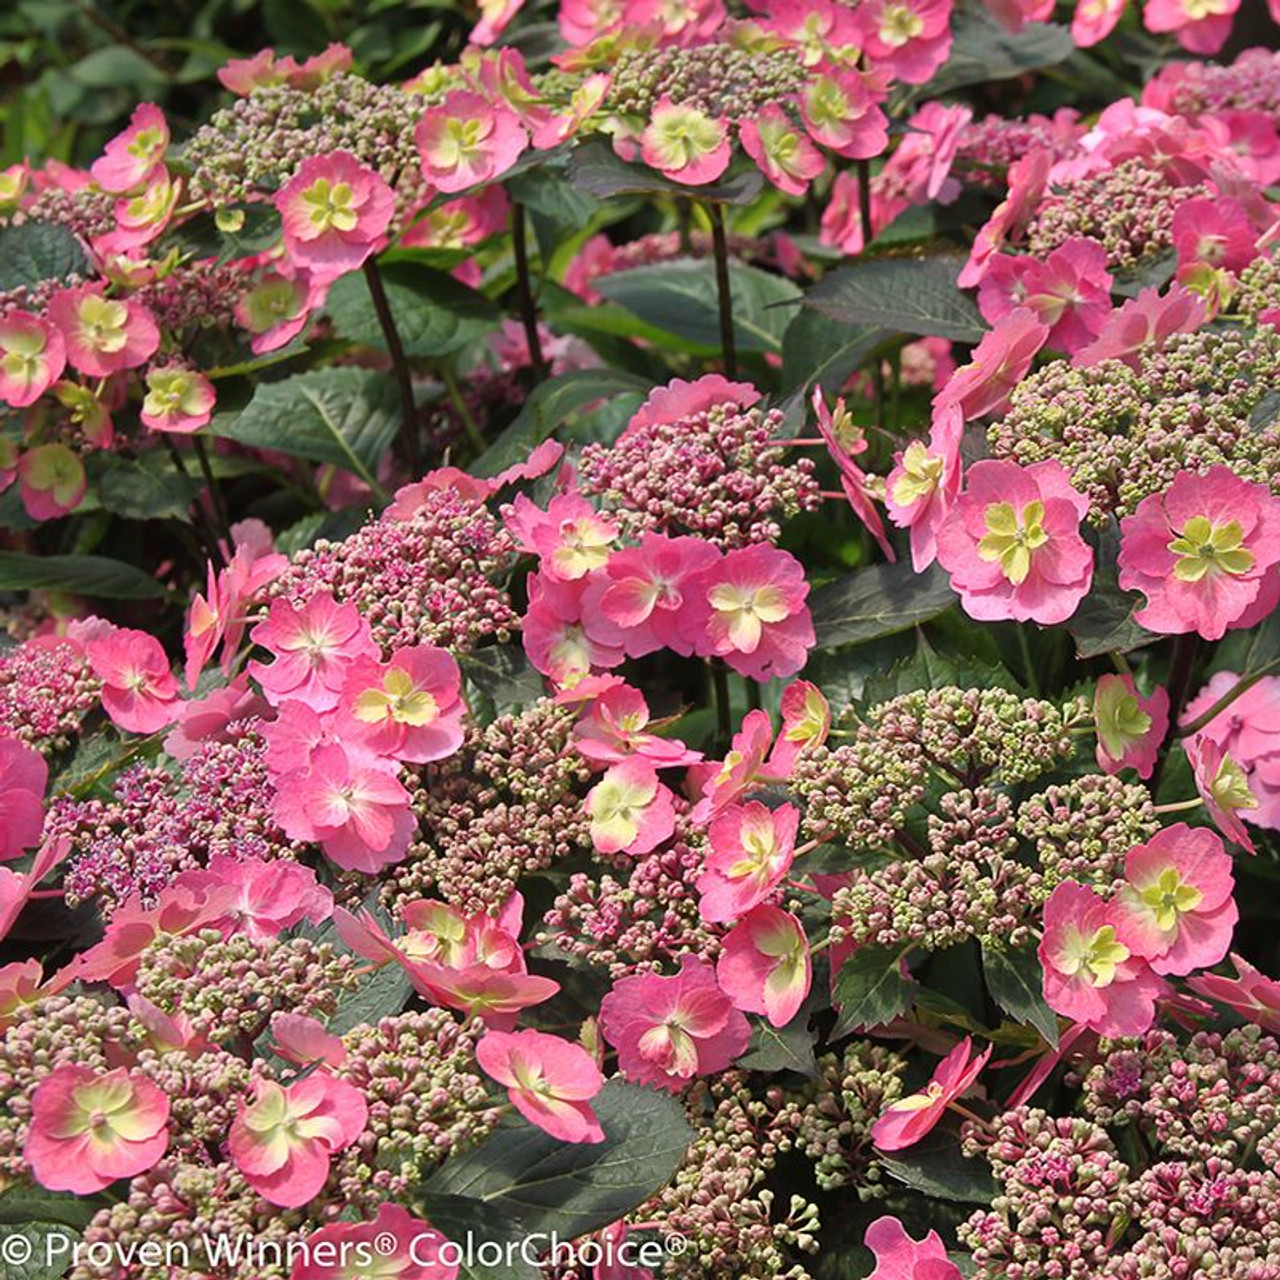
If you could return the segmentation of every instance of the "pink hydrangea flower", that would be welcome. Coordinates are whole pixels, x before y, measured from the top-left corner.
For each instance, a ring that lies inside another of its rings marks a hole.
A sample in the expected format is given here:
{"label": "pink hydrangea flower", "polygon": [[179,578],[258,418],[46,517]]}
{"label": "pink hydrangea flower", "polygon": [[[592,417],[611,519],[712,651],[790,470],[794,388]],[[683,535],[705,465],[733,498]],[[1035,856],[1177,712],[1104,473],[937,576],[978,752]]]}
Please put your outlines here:
{"label": "pink hydrangea flower", "polygon": [[532,1029],[511,1033],[489,1030],[476,1046],[476,1058],[485,1073],[507,1088],[511,1103],[528,1121],[560,1141],[574,1143],[598,1143],[606,1136],[589,1102],[600,1090],[604,1082],[596,1062],[583,1047]]}
{"label": "pink hydrangea flower", "polygon": [[821,154],[779,106],[771,103],[762,109],[755,117],[744,119],[739,126],[739,139],[744,149],[771,183],[785,193],[795,196],[804,196],[810,184],[823,170],[825,162]]}
{"label": "pink hydrangea flower", "polygon": [[1181,204],[1174,213],[1172,235],[1180,267],[1203,264],[1237,273],[1250,264],[1257,254],[1258,234],[1244,206],[1240,201],[1226,197],[1192,199]]}
{"label": "pink hydrangea flower", "polygon": [[373,874],[401,860],[418,826],[411,805],[411,796],[396,776],[396,764],[356,748],[334,744],[318,747],[312,753],[308,767],[283,777],[275,804],[275,816],[289,838],[319,843],[327,856],[341,868]]}
{"label": "pink hydrangea flower", "polygon": [[158,238],[171,222],[182,190],[182,181],[173,177],[161,165],[138,193],[115,202],[115,229],[92,239],[91,245],[96,255],[104,259],[119,259],[133,254]]}
{"label": "pink hydrangea flower", "polygon": [[594,847],[601,853],[625,852],[636,855],[651,852],[674,832],[675,814],[672,794],[660,781],[653,765],[638,755],[610,767],[599,782],[587,794],[585,808],[590,821],[590,834]]}
{"label": "pink hydrangea flower", "polygon": [[240,1106],[232,1122],[228,1143],[230,1156],[251,1187],[269,1203],[284,1208],[300,1207],[318,1195],[328,1178],[331,1158],[354,1142],[364,1130],[368,1117],[368,1105],[358,1089],[320,1070],[288,1086],[264,1079],[256,1082],[252,1100]]}
{"label": "pink hydrangea flower", "polygon": [[792,863],[800,814],[790,803],[773,810],[754,800],[743,806],[732,805],[722,810],[709,824],[709,849],[704,870],[697,883],[702,919],[720,924],[739,918],[767,899],[786,876]]}
{"label": "pink hydrangea flower", "polygon": [[1212,974],[1203,974],[1188,980],[1186,985],[1198,995],[1224,1004],[1240,1015],[1246,1022],[1257,1024],[1272,1034],[1280,1033],[1280,983],[1267,977],[1239,955],[1232,953],[1230,958],[1238,976],[1233,978]]}
{"label": "pink hydrangea flower", "polygon": [[937,557],[937,535],[960,490],[962,479],[960,448],[964,426],[963,412],[958,404],[935,409],[928,442],[913,440],[895,455],[895,464],[885,481],[885,504],[890,519],[897,527],[909,529],[913,569],[922,573]]}
{"label": "pink hydrangea flower", "polygon": [[540,573],[528,578],[529,606],[522,621],[522,644],[532,666],[561,686],[571,686],[594,669],[619,666],[625,660],[624,631],[610,620],[599,606],[599,601],[607,588],[607,580],[593,576],[571,582],[559,582]]}
{"label": "pink hydrangea flower", "polygon": [[864,1243],[875,1256],[877,1265],[868,1280],[962,1280],[963,1273],[949,1258],[944,1244],[936,1232],[931,1230],[923,1240],[917,1242],[908,1235],[899,1219],[885,1215],[876,1220],[865,1230]]}
{"label": "pink hydrangea flower", "polygon": [[1139,693],[1131,675],[1107,674],[1099,678],[1094,695],[1094,715],[1097,738],[1096,757],[1100,768],[1111,775],[1126,767],[1133,767],[1144,780],[1151,776],[1169,726],[1169,700],[1167,690],[1160,685],[1149,698]]}
{"label": "pink hydrangea flower", "polygon": [[57,518],[75,510],[84,498],[87,487],[87,475],[81,458],[65,444],[54,442],[38,445],[22,453],[18,460],[17,473],[20,484],[20,496],[27,514],[34,520],[41,521]]}
{"label": "pink hydrangea flower", "polygon": [[110,634],[89,642],[84,651],[95,676],[103,682],[102,705],[114,724],[130,732],[151,734],[169,725],[178,717],[178,682],[170,668],[168,658],[158,640],[147,632],[131,629],[115,629]]}
{"label": "pink hydrangea flower", "polygon": [[794,1019],[808,995],[812,980],[812,960],[807,938],[800,923],[793,915],[772,905],[762,904],[751,909],[725,936],[716,970],[718,982],[739,1010],[763,1014],[774,1027],[785,1027]]}
{"label": "pink hydrangea flower", "polygon": [[1251,853],[1257,852],[1243,822],[1240,814],[1258,808],[1258,801],[1250,784],[1249,776],[1241,765],[1221,749],[1215,741],[1201,734],[1183,740],[1183,746],[1192,768],[1195,785],[1209,815],[1218,830],[1229,839]]}
{"label": "pink hydrangea flower", "polygon": [[975,349],[968,364],[960,368],[934,402],[936,409],[958,404],[965,421],[984,416],[1001,414],[1007,409],[1012,391],[1026,375],[1036,355],[1047,342],[1050,330],[1030,308],[1020,306],[1002,317]]}
{"label": "pink hydrangea flower", "polygon": [[984,318],[995,324],[1018,307],[1028,308],[1043,323],[1051,327],[1045,344],[1072,354],[1096,339],[1111,313],[1111,289],[1113,278],[1106,268],[1106,252],[1101,243],[1090,238],[1078,237],[1066,241],[1044,258],[1001,256],[994,259],[979,288],[979,304]]}
{"label": "pink hydrangea flower", "polygon": [[1008,194],[977,234],[967,262],[957,278],[960,288],[970,288],[980,284],[996,254],[1027,225],[1040,203],[1047,187],[1054,159],[1048,148],[1036,147],[1027,152],[1010,166],[1007,174]]}
{"label": "pink hydrangea flower", "polygon": [[151,103],[143,103],[136,107],[126,128],[107,142],[103,155],[90,166],[90,175],[100,190],[114,194],[124,194],[143,186],[162,163],[170,140],[170,132],[164,115],[159,107]]}
{"label": "pink hydrangea flower", "polygon": [[1009,619],[1054,624],[1070,619],[1092,580],[1093,552],[1078,530],[1089,507],[1088,499],[1073,487],[1067,472],[1057,461],[1046,461],[1024,468],[1010,461],[983,460],[971,467],[966,487],[937,533],[938,561],[949,573],[967,614],[982,621]]}
{"label": "pink hydrangea flower", "polygon": [[871,1139],[882,1151],[897,1151],[913,1146],[926,1136],[942,1119],[949,1105],[964,1094],[973,1084],[991,1056],[993,1045],[973,1057],[971,1037],[966,1037],[938,1065],[929,1083],[921,1092],[901,1098],[890,1105],[871,1128]]}
{"label": "pink hydrangea flower", "polygon": [[445,650],[430,644],[400,647],[386,665],[369,656],[358,656],[347,669],[340,702],[342,719],[362,744],[379,754],[418,764],[443,759],[459,749],[464,735],[462,721],[467,709],[461,697],[461,676],[456,660]]}
{"label": "pink hydrangea flower", "polygon": [[327,1031],[322,1023],[316,1019],[305,1015],[276,1012],[271,1019],[271,1033],[274,1053],[286,1061],[305,1067],[318,1063],[336,1068],[342,1066],[348,1056],[342,1038]]}
{"label": "pink hydrangea flower", "polygon": [[876,75],[863,75],[851,70],[821,72],[808,78],[799,95],[801,118],[810,136],[820,145],[848,159],[868,159],[883,152],[888,142],[888,121],[880,106],[884,96],[884,80]]}
{"label": "pink hydrangea flower", "polygon": [[60,376],[66,364],[66,347],[61,331],[53,324],[29,312],[19,309],[10,309],[0,320],[0,399],[13,408],[24,408],[34,403]]}
{"label": "pink hydrangea flower", "polygon": [[40,753],[15,737],[3,735],[0,739],[0,861],[13,860],[40,841],[44,819],[43,797],[48,783],[48,767]]}
{"label": "pink hydrangea flower", "polygon": [[466,90],[455,90],[447,95],[441,105],[428,107],[414,134],[426,178],[441,192],[453,193],[494,180],[511,168],[528,145],[528,137],[516,114],[504,105],[495,105],[477,93]]}
{"label": "pink hydrangea flower", "polygon": [[236,322],[252,336],[250,346],[254,354],[264,354],[287,345],[304,330],[313,312],[324,304],[330,281],[322,276],[316,276],[301,267],[293,267],[290,275],[274,269],[269,270],[236,301],[234,311]]}
{"label": "pink hydrangea flower", "polygon": [[801,564],[789,553],[763,543],[729,552],[721,561],[690,584],[687,600],[686,634],[692,638],[696,653],[722,657],[734,671],[759,681],[795,674],[803,667],[816,636],[805,600],[810,589]]}
{"label": "pink hydrangea flower", "polygon": [[1217,53],[1227,41],[1240,0],[1145,0],[1143,7],[1143,23],[1147,30],[1157,34],[1173,33],[1182,47],[1192,53],[1210,55]]}
{"label": "pink hydrangea flower", "polygon": [[[306,1235],[307,1248],[300,1253],[290,1272],[290,1280],[356,1280],[357,1276],[375,1277],[379,1280],[456,1280],[460,1266],[452,1260],[453,1250],[441,1257],[450,1240],[426,1221],[411,1216],[405,1209],[389,1201],[380,1204],[375,1219],[367,1222],[332,1222]],[[365,1269],[363,1264],[352,1260],[367,1258],[374,1260]]]}
{"label": "pink hydrangea flower", "polygon": [[797,680],[788,686],[780,700],[782,727],[774,744],[768,763],[771,772],[783,777],[789,777],[797,759],[806,752],[824,743],[829,733],[832,721],[830,706],[825,696],[817,686],[807,681]]}
{"label": "pink hydrangea flower", "polygon": [[539,555],[541,572],[551,579],[564,582],[579,580],[605,565],[620,531],[616,522],[601,515],[580,494],[566,493],[555,496],[545,513],[523,495],[518,496],[507,519],[508,528],[517,536],[521,549]]}
{"label": "pink hydrangea flower", "polygon": [[273,654],[275,659],[270,665],[254,660],[248,664],[248,672],[259,682],[269,702],[277,706],[286,699],[305,702],[317,711],[329,711],[338,705],[349,667],[360,657],[378,658],[380,652],[367,623],[353,604],[339,605],[329,592],[316,593],[301,609],[280,598],[272,601],[267,620],[256,625],[250,634],[252,640]]}
{"label": "pink hydrangea flower", "polygon": [[191,434],[210,421],[217,396],[212,384],[203,374],[177,366],[151,368],[146,375],[146,394],[140,414],[141,421],[152,430]]}
{"label": "pink hydrangea flower", "polygon": [[290,262],[309,271],[316,279],[331,280],[362,265],[387,230],[394,212],[395,196],[390,186],[373,170],[363,165],[350,153],[339,149],[326,155],[308,157],[273,199],[282,219],[285,249]]}
{"label": "pink hydrangea flower", "polygon": [[1198,331],[1207,318],[1205,301],[1197,294],[1174,282],[1163,296],[1155,287],[1142,290],[1136,298],[1129,299],[1107,316],[1095,340],[1075,353],[1072,363],[1078,367],[1091,367],[1108,359],[1119,359],[1136,369],[1138,362],[1138,353],[1149,348],[1159,349],[1171,335]]}
{"label": "pink hydrangea flower", "polygon": [[264,699],[249,687],[246,676],[239,675],[229,685],[213,689],[203,697],[188,699],[180,704],[177,724],[164,739],[164,751],[175,759],[184,761],[191,758],[204,742],[230,742],[234,736],[234,728],[251,719],[270,717],[270,708]]}
{"label": "pink hydrangea flower", "polygon": [[1044,999],[1054,1011],[1107,1036],[1139,1035],[1153,1024],[1155,999],[1165,991],[1164,983],[1123,939],[1128,916],[1119,903],[1106,901],[1094,890],[1072,880],[1058,884],[1044,906],[1044,933],[1037,952],[1043,968]]}
{"label": "pink hydrangea flower", "polygon": [[1165,493],[1148,495],[1121,523],[1122,540],[1118,558],[1120,587],[1143,592],[1147,603],[1133,615],[1144,628],[1164,635],[1196,632],[1208,640],[1219,640],[1230,626],[1240,621],[1257,601],[1269,571],[1280,562],[1280,502],[1265,486],[1240,479],[1224,466],[1215,466],[1203,475],[1182,471]]}
{"label": "pink hydrangea flower", "polygon": [[1099,43],[1113,31],[1129,0],[1077,0],[1073,14],[1071,29],[1072,38],[1079,48],[1088,48]]}
{"label": "pink hydrangea flower", "polygon": [[652,109],[649,122],[640,138],[641,156],[645,163],[671,179],[687,185],[702,185],[715,181],[725,172],[731,157],[728,120],[711,116],[694,106],[677,104],[664,95]]}
{"label": "pink hydrangea flower", "polygon": [[854,11],[864,51],[875,67],[908,84],[924,84],[945,61],[951,48],[951,0],[871,0]]}
{"label": "pink hydrangea flower", "polygon": [[175,878],[174,884],[206,893],[210,901],[218,903],[219,913],[208,921],[207,927],[219,929],[226,937],[238,932],[255,939],[273,938],[305,920],[318,925],[329,918],[333,910],[333,894],[317,881],[316,874],[310,867],[284,860],[265,861],[258,858],[237,859],[221,854],[213,854],[207,868],[184,871]]}
{"label": "pink hydrangea flower", "polygon": [[152,1168],[166,1152],[170,1140],[166,1126],[170,1111],[169,1099],[147,1077],[120,1067],[104,1074],[80,1065],[60,1065],[44,1078],[32,1096],[30,1125],[22,1154],[37,1182],[47,1189],[91,1196],[120,1179],[135,1176]]}
{"label": "pink hydrangea flower", "polygon": [[843,397],[837,398],[834,407],[829,410],[821,388],[815,385],[810,402],[815,412],[817,429],[838,469],[841,487],[854,513],[874,538],[889,562],[896,562],[896,553],[887,536],[876,502],[875,488],[870,477],[853,459],[868,448],[863,429],[855,423]]}
{"label": "pink hydrangea flower", "polygon": [[629,1080],[676,1092],[692,1077],[720,1072],[745,1051],[750,1038],[750,1024],[719,986],[712,965],[690,954],[684,954],[679,974],[665,977],[647,972],[620,979],[602,1000],[599,1019],[601,1034],[618,1052],[619,1068]]}
{"label": "pink hydrangea flower", "polygon": [[719,765],[711,763],[701,767],[702,776],[698,778],[700,797],[690,815],[696,823],[704,824],[715,814],[772,776],[766,773],[765,764],[773,739],[773,729],[768,713],[758,709],[749,712],[732,740],[730,750]]}
{"label": "pink hydrangea flower", "polygon": [[588,712],[575,724],[574,739],[576,749],[596,766],[614,764],[635,756],[644,758],[656,768],[693,764],[701,760],[701,753],[689,750],[680,740],[661,737],[645,729],[651,720],[648,704],[639,690],[620,683],[603,690],[590,701]]}
{"label": "pink hydrangea flower", "polygon": [[86,284],[77,287],[60,289],[50,298],[45,315],[60,329],[64,339],[67,358],[74,368],[94,378],[105,378],[114,373],[142,365],[157,351],[160,341],[159,328],[151,312],[139,302],[106,297],[104,284]]}
{"label": "pink hydrangea flower", "polygon": [[1125,883],[1118,898],[1128,916],[1123,932],[1127,943],[1161,975],[1182,975],[1217,964],[1227,954],[1239,913],[1233,895],[1234,882],[1231,857],[1214,831],[1179,823],[1166,828],[1128,852],[1125,864]]}
{"label": "pink hydrangea flower", "polygon": [[615,551],[608,559],[604,570],[608,583],[599,601],[605,617],[620,630],[627,656],[641,657],[665,647],[688,657],[693,648],[683,613],[687,585],[720,560],[719,549],[702,539],[645,532],[637,547]]}

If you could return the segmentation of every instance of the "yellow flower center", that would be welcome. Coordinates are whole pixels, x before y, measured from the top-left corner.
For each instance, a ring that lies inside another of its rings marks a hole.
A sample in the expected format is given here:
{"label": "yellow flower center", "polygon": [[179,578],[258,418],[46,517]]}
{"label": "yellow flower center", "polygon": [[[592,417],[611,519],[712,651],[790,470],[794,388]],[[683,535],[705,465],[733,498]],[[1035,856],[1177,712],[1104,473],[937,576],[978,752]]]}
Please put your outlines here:
{"label": "yellow flower center", "polygon": [[1040,500],[1032,500],[1019,512],[1008,502],[994,503],[987,507],[984,518],[987,533],[978,543],[978,554],[986,562],[997,562],[1004,576],[1015,586],[1024,582],[1030,573],[1035,551],[1047,543],[1049,536],[1043,527],[1044,505]]}
{"label": "yellow flower center", "polygon": [[1243,546],[1243,532],[1240,523],[1232,519],[1216,526],[1206,516],[1196,516],[1188,520],[1181,533],[1166,545],[1177,558],[1174,568],[1174,576],[1185,582],[1198,582],[1207,576],[1222,573],[1237,575],[1248,572],[1255,564],[1255,556]]}
{"label": "yellow flower center", "polygon": [[326,178],[317,178],[302,194],[303,201],[308,206],[307,217],[318,233],[333,230],[344,232],[354,230],[358,222],[358,213],[354,205],[354,192],[347,182],[332,183]]}
{"label": "yellow flower center", "polygon": [[906,447],[901,460],[902,474],[894,482],[892,497],[896,505],[905,507],[933,493],[937,487],[944,469],[944,459],[931,453],[921,441],[913,441]]}
{"label": "yellow flower center", "polygon": [[1158,928],[1166,932],[1176,928],[1179,915],[1194,911],[1203,899],[1203,893],[1194,886],[1183,882],[1176,868],[1169,867],[1162,872],[1156,881],[1140,893],[1141,901],[1151,910]]}

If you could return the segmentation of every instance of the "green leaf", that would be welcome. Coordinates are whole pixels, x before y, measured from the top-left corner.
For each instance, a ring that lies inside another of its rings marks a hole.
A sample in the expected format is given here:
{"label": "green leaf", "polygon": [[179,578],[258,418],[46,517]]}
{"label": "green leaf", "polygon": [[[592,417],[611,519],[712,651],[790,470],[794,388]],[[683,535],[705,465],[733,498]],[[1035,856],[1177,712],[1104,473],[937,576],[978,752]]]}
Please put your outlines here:
{"label": "green leaf", "polygon": [[86,1227],[104,1202],[97,1198],[50,1191],[33,1184],[14,1183],[0,1195],[0,1224],[20,1226],[35,1221],[81,1228]]}
{"label": "green leaf", "polygon": [[[520,1221],[502,1213],[489,1204],[464,1196],[424,1193],[418,1197],[417,1206],[425,1220],[459,1246],[463,1253],[458,1269],[459,1280],[541,1280],[542,1272],[532,1260],[525,1257],[524,1245],[531,1233]],[[480,1249],[481,1242],[502,1250],[501,1261],[487,1262],[488,1252]],[[469,1239],[476,1246],[470,1252],[465,1248]],[[527,1252],[534,1253],[532,1241]],[[480,1260],[483,1252],[487,1261]]]}
{"label": "green leaf", "polygon": [[655,195],[660,194],[731,204],[748,204],[760,193],[764,178],[755,167],[745,168],[717,183],[692,188],[674,181],[651,169],[627,163],[616,156],[610,145],[599,139],[589,139],[575,148],[568,163],[568,178],[573,185],[602,199],[625,194]]}
{"label": "green leaf", "polygon": [[66,281],[70,276],[89,275],[89,266],[80,243],[69,229],[59,224],[32,221],[0,228],[0,293],[33,286],[45,281]]}
{"label": "green leaf", "polygon": [[165,243],[172,243],[198,258],[214,257],[219,265],[235,258],[255,255],[271,248],[281,241],[282,233],[281,218],[274,205],[266,202],[232,204],[222,213],[240,214],[243,221],[235,231],[224,231],[219,228],[216,215],[212,212],[201,213],[182,225]]}
{"label": "green leaf", "polygon": [[[719,303],[714,264],[710,259],[684,259],[629,269],[599,278],[592,283],[599,293],[631,311],[641,319],[696,344],[720,348]],[[785,304],[801,299],[801,291],[792,281],[737,262],[729,266],[735,338],[740,351],[781,354],[783,335],[795,311]]]}
{"label": "green leaf", "polygon": [[46,556],[0,551],[0,591],[52,590],[107,599],[137,600],[158,598],[164,595],[164,586],[132,564],[104,557],[71,555]]}
{"label": "green leaf", "polygon": [[547,168],[538,168],[519,175],[505,185],[511,197],[525,207],[531,217],[543,261],[549,261],[558,246],[572,235],[583,230],[599,212],[600,202],[587,191]]}
{"label": "green leaf", "polygon": [[1049,1008],[1042,995],[1042,969],[1033,948],[1004,949],[984,942],[982,946],[982,967],[989,993],[998,1006],[1018,1022],[1035,1028],[1052,1048],[1057,1048],[1059,1035],[1057,1015]]}
{"label": "green leaf", "polygon": [[[499,325],[500,313],[495,303],[445,272],[419,264],[401,261],[380,266],[379,270],[404,350],[409,357],[438,357],[452,354]],[[330,291],[326,307],[340,336],[369,346],[385,349],[385,341],[363,271],[356,271],[339,278]]]}
{"label": "green leaf", "polygon": [[166,85],[168,78],[164,72],[134,49],[124,44],[115,44],[94,50],[68,68],[66,73],[80,85],[93,90],[127,89],[132,93],[152,93]]}
{"label": "green leaf", "polygon": [[844,962],[837,976],[833,992],[833,1001],[841,1012],[831,1038],[836,1039],[858,1029],[869,1029],[885,1025],[906,1011],[911,1005],[916,984],[901,972],[900,952],[888,948],[866,946],[857,948]]}
{"label": "green leaf", "polygon": [[1145,629],[1133,619],[1133,614],[1142,602],[1140,596],[1119,589],[1112,561],[1099,560],[1090,591],[1066,625],[1076,644],[1077,657],[1086,659],[1113,653],[1125,653],[1154,642],[1158,637]]}
{"label": "green leaf", "polygon": [[612,1079],[591,1102],[606,1134],[603,1143],[566,1145],[525,1122],[503,1125],[480,1146],[448,1160],[420,1189],[426,1194],[465,1196],[477,1200],[522,1223],[530,1232],[556,1232],[564,1239],[591,1233],[625,1216],[667,1184],[679,1168],[694,1136],[680,1103],[670,1095]]}
{"label": "green leaf", "polygon": [[804,303],[828,319],[844,324],[875,328],[922,336],[937,336],[968,343],[978,342],[987,330],[975,303],[958,287],[957,280],[962,263],[958,258],[934,258],[910,259],[871,259],[831,272],[804,296]]}
{"label": "green leaf", "polygon": [[0,1224],[0,1280],[55,1280],[66,1273],[75,1249],[83,1241],[80,1232],[59,1223],[28,1220],[20,1224]]}
{"label": "green leaf", "polygon": [[958,9],[953,18],[951,51],[947,61],[930,82],[916,90],[914,96],[919,99],[932,99],[965,86],[1013,78],[1058,64],[1068,58],[1076,48],[1068,28],[1052,24],[1030,23],[1018,34],[1010,34],[982,9],[975,7],[971,9]]}
{"label": "green leaf", "polygon": [[496,645],[458,654],[458,660],[464,674],[489,703],[495,716],[525,709],[546,695],[546,681],[529,662],[522,648],[515,645]]}
{"label": "green leaf", "polygon": [[651,384],[637,375],[605,366],[571,371],[549,379],[537,386],[526,400],[517,417],[469,469],[479,477],[493,477],[508,467],[521,463],[568,418],[596,401],[631,393],[647,393]]}
{"label": "green leaf", "polygon": [[285,453],[315,462],[332,463],[355,473],[379,493],[376,472],[379,460],[399,428],[399,400],[391,377],[351,366],[310,370],[276,382],[259,384],[248,406],[237,415],[215,415],[209,431],[246,445]]}
{"label": "green leaf", "polygon": [[877,348],[894,336],[889,330],[865,326],[850,328],[833,324],[817,310],[806,306],[792,318],[783,334],[781,388],[783,394],[807,390],[816,385],[833,389],[843,386],[850,376],[875,353]]}
{"label": "green leaf", "polygon": [[979,1160],[964,1158],[955,1134],[945,1130],[937,1129],[922,1141],[909,1149],[892,1155],[880,1155],[880,1161],[890,1174],[904,1184],[931,1197],[968,1204],[989,1205],[996,1194],[996,1184],[986,1165]]}
{"label": "green leaf", "polygon": [[129,519],[145,520],[166,518],[187,520],[190,506],[204,488],[202,479],[176,471],[166,454],[154,451],[133,460],[110,454],[95,455],[91,460],[91,474],[96,470],[99,498],[105,510]]}
{"label": "green leaf", "polygon": [[894,634],[937,616],[956,601],[946,574],[935,566],[918,575],[908,562],[868,566],[820,587],[810,594],[809,603],[819,648],[830,648],[845,644],[860,643]]}
{"label": "green leaf", "polygon": [[818,1075],[814,1050],[815,1036],[809,1026],[810,1012],[806,1007],[786,1026],[778,1029],[762,1018],[756,1022],[747,1051],[735,1062],[738,1067],[747,1070],[767,1072],[790,1071],[812,1078]]}

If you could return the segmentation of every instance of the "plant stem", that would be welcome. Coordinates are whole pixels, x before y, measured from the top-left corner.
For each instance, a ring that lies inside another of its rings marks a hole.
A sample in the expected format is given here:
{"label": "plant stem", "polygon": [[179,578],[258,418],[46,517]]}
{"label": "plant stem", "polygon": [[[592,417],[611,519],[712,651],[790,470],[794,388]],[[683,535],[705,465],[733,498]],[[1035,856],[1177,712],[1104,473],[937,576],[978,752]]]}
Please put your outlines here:
{"label": "plant stem", "polygon": [[1041,692],[1039,675],[1031,651],[1024,624],[1016,624],[1019,649],[1023,664],[1028,688],[1034,697],[1039,697]]}
{"label": "plant stem", "polygon": [[1198,796],[1193,799],[1154,806],[1153,812],[1161,814],[1190,811],[1200,807],[1204,802],[1202,798]]}
{"label": "plant stem", "polygon": [[1259,671],[1242,677],[1207,709],[1184,726],[1176,730],[1176,736],[1180,738],[1191,736],[1204,728],[1265,675],[1267,667]]}
{"label": "plant stem", "polygon": [[231,552],[233,543],[228,512],[220,487],[214,474],[204,440],[197,434],[193,439],[193,443],[202,474],[210,494],[210,498],[217,524],[217,531]]}
{"label": "plant stem", "polygon": [[402,439],[406,461],[415,479],[422,469],[417,416],[410,370],[406,355],[375,259],[371,257],[363,265],[363,271],[377,318],[388,349],[399,394],[402,418]]}
{"label": "plant stem", "polygon": [[513,200],[511,205],[513,250],[517,277],[517,289],[522,321],[536,382],[542,382],[547,377],[547,368],[541,346],[528,257],[527,230],[525,211],[522,204]]}
{"label": "plant stem", "polygon": [[712,674],[717,722],[718,739],[723,749],[727,750],[732,740],[732,718],[727,667],[721,660],[712,657],[710,661]]}
{"label": "plant stem", "polygon": [[738,374],[736,344],[726,235],[722,207],[716,203],[708,203],[707,210],[711,225],[716,280],[718,297],[722,354],[725,376],[734,380]]}
{"label": "plant stem", "polygon": [[746,678],[744,682],[746,686],[748,710],[761,710],[762,704],[761,687],[755,679]]}
{"label": "plant stem", "polygon": [[[226,568],[226,561],[221,549],[216,532],[209,523],[206,513],[198,500],[192,503],[193,518],[192,522],[203,546],[205,558],[219,570]],[[183,459],[170,434],[162,433],[165,444],[179,473],[189,478],[190,474]]]}
{"label": "plant stem", "polygon": [[1169,729],[1149,785],[1152,796],[1156,795],[1165,764],[1169,755],[1169,750],[1190,686],[1198,654],[1200,642],[1199,636],[1194,633],[1178,635],[1174,644],[1168,688],[1169,698]]}
{"label": "plant stem", "polygon": [[859,215],[863,241],[862,252],[865,252],[870,245],[874,235],[872,228],[871,211],[870,162],[866,159],[856,160],[856,168],[859,203]]}
{"label": "plant stem", "polygon": [[472,413],[465,400],[455,372],[450,362],[442,362],[440,366],[440,375],[454,408],[460,419],[468,439],[478,456],[486,450],[487,444]]}

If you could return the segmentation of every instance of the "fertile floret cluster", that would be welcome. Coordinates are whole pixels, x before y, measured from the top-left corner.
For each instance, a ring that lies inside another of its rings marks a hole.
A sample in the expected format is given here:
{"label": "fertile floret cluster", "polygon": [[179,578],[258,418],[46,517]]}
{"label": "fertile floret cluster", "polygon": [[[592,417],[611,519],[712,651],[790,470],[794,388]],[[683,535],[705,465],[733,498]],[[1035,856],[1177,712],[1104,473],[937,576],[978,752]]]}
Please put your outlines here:
{"label": "fertile floret cluster", "polygon": [[1239,477],[1280,486],[1280,423],[1254,417],[1280,373],[1280,332],[1265,326],[1254,330],[1226,327],[1170,337],[1161,350],[1146,349],[1136,356],[1136,368],[1112,359],[1086,369],[1055,361],[1024,380],[1014,391],[1009,412],[989,430],[992,454],[1026,465],[1054,458],[1069,470],[1074,486],[1090,499],[1089,519],[1096,524],[1131,513],[1145,496],[1165,490],[1181,471],[1205,472],[1215,465],[1229,465]]}
{"label": "fertile floret cluster", "polygon": [[626,535],[636,537],[646,530],[697,535],[726,550],[778,539],[782,520],[818,506],[819,498],[811,459],[787,461],[785,448],[774,442],[784,419],[779,410],[742,409],[727,400],[673,422],[650,422],[630,427],[614,446],[588,445],[581,454],[581,488],[588,494],[600,496],[617,517]]}

